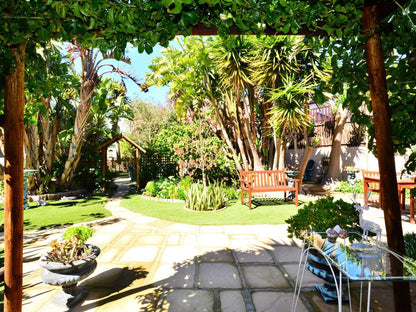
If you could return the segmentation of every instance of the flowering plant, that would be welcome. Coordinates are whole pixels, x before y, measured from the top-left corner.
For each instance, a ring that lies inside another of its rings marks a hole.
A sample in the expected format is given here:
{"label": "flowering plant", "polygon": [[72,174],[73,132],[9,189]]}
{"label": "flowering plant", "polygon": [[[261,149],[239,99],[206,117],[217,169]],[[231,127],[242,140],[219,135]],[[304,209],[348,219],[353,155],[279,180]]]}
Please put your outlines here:
{"label": "flowering plant", "polygon": [[360,169],[352,166],[345,166],[344,165],[343,170],[348,171],[353,171],[357,172],[361,170]]}

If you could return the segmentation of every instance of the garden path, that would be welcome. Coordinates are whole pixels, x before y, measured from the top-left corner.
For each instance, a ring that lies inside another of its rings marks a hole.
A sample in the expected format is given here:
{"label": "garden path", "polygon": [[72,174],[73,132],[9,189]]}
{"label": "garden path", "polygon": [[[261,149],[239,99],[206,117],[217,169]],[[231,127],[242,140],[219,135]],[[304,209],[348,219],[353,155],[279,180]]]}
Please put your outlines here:
{"label": "garden path", "polygon": [[[117,311],[177,311],[182,312],[213,311],[234,312],[253,311],[290,311],[293,290],[300,252],[299,242],[287,238],[286,225],[261,225],[197,226],[170,222],[134,213],[120,206],[120,200],[129,191],[129,179],[118,179],[117,183],[119,188],[107,205],[113,216],[90,224],[95,228],[95,234],[89,242],[98,245],[103,253],[97,258],[98,264],[96,272],[80,284],[89,290],[88,296],[83,303],[69,311],[94,311],[98,312]],[[60,289],[42,283],[40,278],[41,270],[37,262],[39,257],[43,253],[48,242],[62,234],[63,230],[50,230],[43,233],[27,233],[25,240],[24,259],[24,292],[23,311],[40,311],[51,312],[68,310],[54,306],[50,301]],[[313,285],[323,283],[307,271],[301,298],[297,311],[336,311],[336,306],[325,304],[314,289]],[[373,285],[372,302],[372,309],[379,311],[392,311],[391,287],[387,284]],[[34,239],[38,235],[42,235],[42,239]]]}

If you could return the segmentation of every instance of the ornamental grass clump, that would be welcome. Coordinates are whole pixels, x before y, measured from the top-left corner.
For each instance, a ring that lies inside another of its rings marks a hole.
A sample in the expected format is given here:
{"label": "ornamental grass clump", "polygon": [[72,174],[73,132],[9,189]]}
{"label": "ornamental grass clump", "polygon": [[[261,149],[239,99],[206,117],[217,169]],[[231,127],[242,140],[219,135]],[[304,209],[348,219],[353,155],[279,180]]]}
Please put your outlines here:
{"label": "ornamental grass clump", "polygon": [[75,227],[71,227],[67,229],[63,236],[64,239],[60,240],[55,239],[49,244],[50,250],[47,252],[46,257],[47,260],[53,262],[66,263],[70,263],[74,261],[83,259],[91,255],[93,251],[84,243],[93,235],[93,229],[90,228],[83,225]]}
{"label": "ornamental grass clump", "polygon": [[227,199],[224,191],[222,183],[215,182],[214,184],[210,184],[205,189],[202,184],[198,183],[192,184],[186,195],[185,202],[187,210],[188,209],[196,211],[214,211],[219,209],[225,207],[225,203]]}

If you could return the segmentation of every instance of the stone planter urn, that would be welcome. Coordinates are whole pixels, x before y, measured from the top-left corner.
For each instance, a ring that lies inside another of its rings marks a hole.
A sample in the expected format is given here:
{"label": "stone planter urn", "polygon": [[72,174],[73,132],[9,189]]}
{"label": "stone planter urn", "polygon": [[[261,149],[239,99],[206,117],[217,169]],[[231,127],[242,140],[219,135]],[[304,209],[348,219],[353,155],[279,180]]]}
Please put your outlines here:
{"label": "stone planter urn", "polygon": [[47,284],[62,287],[62,291],[57,296],[53,298],[51,302],[60,306],[72,307],[81,301],[86,297],[87,291],[85,288],[79,287],[77,286],[78,282],[84,279],[93,273],[97,266],[96,257],[101,253],[98,246],[86,244],[86,247],[92,250],[92,254],[82,260],[78,260],[66,263],[53,262],[47,259],[46,255],[44,255],[40,258],[39,263],[44,269],[41,276],[42,281]]}

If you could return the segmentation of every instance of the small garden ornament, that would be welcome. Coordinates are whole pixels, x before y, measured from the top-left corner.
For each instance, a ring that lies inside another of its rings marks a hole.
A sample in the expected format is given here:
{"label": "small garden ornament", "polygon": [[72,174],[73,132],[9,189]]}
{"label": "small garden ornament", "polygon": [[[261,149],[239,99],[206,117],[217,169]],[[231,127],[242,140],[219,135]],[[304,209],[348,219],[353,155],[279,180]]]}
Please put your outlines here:
{"label": "small garden ornament", "polygon": [[363,240],[368,240],[369,232],[371,232],[377,235],[377,240],[376,238],[377,243],[381,242],[381,238],[382,230],[380,226],[374,222],[368,220],[364,220],[363,217],[363,211],[364,209],[368,210],[369,208],[367,204],[370,196],[370,193],[367,194],[365,201],[364,206],[359,205],[357,201],[356,200],[356,194],[354,191],[353,196],[354,207],[359,213],[359,224],[363,231]]}
{"label": "small garden ornament", "polygon": [[77,286],[78,282],[84,279],[93,273],[97,266],[96,257],[100,254],[100,250],[97,246],[91,245],[85,243],[88,238],[92,236],[93,232],[92,228],[82,226],[68,228],[64,235],[64,239],[59,241],[55,240],[49,244],[50,250],[40,258],[39,263],[45,270],[42,273],[41,278],[44,283],[56,286],[62,286],[62,291],[51,302],[57,305],[71,307],[75,305],[84,299],[87,293],[86,289]]}

